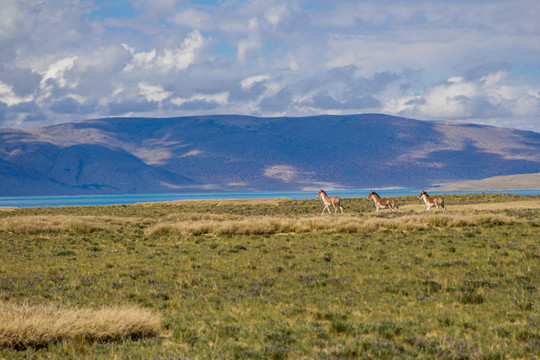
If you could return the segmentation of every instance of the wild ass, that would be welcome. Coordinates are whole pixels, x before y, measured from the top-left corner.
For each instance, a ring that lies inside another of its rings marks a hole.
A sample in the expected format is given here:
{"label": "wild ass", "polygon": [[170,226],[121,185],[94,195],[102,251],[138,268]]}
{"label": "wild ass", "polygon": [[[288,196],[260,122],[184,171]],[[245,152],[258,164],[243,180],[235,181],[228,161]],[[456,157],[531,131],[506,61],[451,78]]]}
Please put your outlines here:
{"label": "wild ass", "polygon": [[331,205],[335,208],[335,213],[337,213],[337,206],[341,210],[342,215],[343,213],[343,208],[341,205],[341,199],[338,197],[328,197],[325,191],[321,189],[318,194],[316,198],[322,198],[323,204],[324,202],[324,207],[322,213],[323,215],[325,210],[328,210],[329,215],[330,213],[329,206]]}
{"label": "wild ass", "polygon": [[372,190],[370,194],[369,194],[367,198],[373,200],[376,208],[376,212],[377,212],[382,208],[388,208],[393,212],[396,207],[397,209],[397,207],[394,200],[393,199],[381,198],[377,193]]}
{"label": "wild ass", "polygon": [[425,190],[420,194],[418,195],[418,199],[423,199],[424,202],[426,206],[426,210],[424,211],[429,211],[431,207],[435,206],[438,211],[440,206],[441,207],[445,210],[446,210],[445,203],[444,205],[444,200],[440,197],[432,198],[431,199]]}

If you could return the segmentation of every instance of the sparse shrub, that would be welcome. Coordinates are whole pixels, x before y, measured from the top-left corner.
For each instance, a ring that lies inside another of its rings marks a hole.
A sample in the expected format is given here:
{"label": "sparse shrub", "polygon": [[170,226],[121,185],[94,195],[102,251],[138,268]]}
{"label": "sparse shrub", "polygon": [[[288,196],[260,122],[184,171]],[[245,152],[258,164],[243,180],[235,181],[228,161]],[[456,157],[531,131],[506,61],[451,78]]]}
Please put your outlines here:
{"label": "sparse shrub", "polygon": [[350,333],[353,331],[353,327],[348,322],[342,321],[332,321],[330,325],[330,327],[331,331],[339,334],[344,333]]}
{"label": "sparse shrub", "polygon": [[402,330],[402,327],[398,324],[392,321],[383,321],[378,325],[376,329],[378,334],[385,339],[389,340],[400,334]]}
{"label": "sparse shrub", "polygon": [[459,297],[459,302],[462,304],[469,305],[467,304],[474,305],[478,305],[484,303],[485,299],[483,295],[477,292],[466,292]]}
{"label": "sparse shrub", "polygon": [[427,281],[422,281],[421,284],[423,288],[423,294],[426,296],[430,296],[435,293],[436,293],[442,289],[442,285],[439,283],[435,281],[429,280],[425,280]]}

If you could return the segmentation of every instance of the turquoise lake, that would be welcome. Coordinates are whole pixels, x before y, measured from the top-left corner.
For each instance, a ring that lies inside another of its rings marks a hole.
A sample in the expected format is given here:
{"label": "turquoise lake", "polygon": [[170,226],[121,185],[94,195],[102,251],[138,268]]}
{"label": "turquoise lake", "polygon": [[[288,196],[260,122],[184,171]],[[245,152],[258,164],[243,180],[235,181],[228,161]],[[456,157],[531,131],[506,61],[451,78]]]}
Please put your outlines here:
{"label": "turquoise lake", "polygon": [[[128,204],[185,200],[224,199],[242,199],[273,198],[284,197],[292,199],[315,199],[318,191],[271,191],[269,192],[226,192],[204,193],[181,193],[159,194],[134,194],[112,195],[91,195],[69,196],[36,196],[14,197],[0,197],[0,207],[48,207],[71,206],[109,205],[122,204]],[[329,196],[338,196],[344,198],[350,198],[367,197],[370,191],[365,189],[360,189],[356,190],[331,190],[327,191]],[[421,190],[417,189],[375,189],[379,195],[383,197],[413,195],[418,195]],[[521,195],[540,195],[540,190],[509,190],[507,191],[492,191],[495,193],[507,193]],[[465,193],[481,193],[472,191],[462,192],[435,192],[434,190],[433,194],[441,194],[450,193],[454,194]]]}

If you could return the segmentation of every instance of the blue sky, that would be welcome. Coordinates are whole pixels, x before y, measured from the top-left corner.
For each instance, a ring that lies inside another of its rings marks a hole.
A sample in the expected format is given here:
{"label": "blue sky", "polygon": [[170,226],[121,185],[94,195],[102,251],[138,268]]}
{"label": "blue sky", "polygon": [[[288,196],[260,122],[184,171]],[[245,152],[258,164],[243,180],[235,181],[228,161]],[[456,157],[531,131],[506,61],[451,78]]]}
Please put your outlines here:
{"label": "blue sky", "polygon": [[324,114],[384,113],[418,119],[468,122],[540,131],[540,2],[536,0],[423,1],[345,0],[326,1],[278,0],[71,0],[3,0],[0,21],[0,126],[26,128],[108,116],[148,116],[165,117],[206,114],[239,114],[259,116],[300,116]]}

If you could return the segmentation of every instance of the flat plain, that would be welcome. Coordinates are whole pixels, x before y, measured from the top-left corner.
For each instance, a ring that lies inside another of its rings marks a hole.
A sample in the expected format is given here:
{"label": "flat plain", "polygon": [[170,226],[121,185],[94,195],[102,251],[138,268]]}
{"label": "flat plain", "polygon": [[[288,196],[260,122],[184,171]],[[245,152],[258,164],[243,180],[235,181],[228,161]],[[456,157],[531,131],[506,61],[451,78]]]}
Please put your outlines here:
{"label": "flat plain", "polygon": [[[345,215],[323,214],[321,201],[290,199],[186,201],[130,205],[44,208],[8,208],[0,210],[0,307],[30,323],[24,330],[0,321],[0,358],[94,358],[141,359],[145,358],[228,359],[532,359],[540,355],[540,196],[520,196],[501,194],[445,195],[448,210],[424,212],[424,205],[414,196],[398,197],[399,211],[375,210],[372,202],[364,198],[343,199]],[[52,333],[47,321],[28,319],[30,313],[39,311],[59,322],[79,311],[90,315],[82,329]]]}

